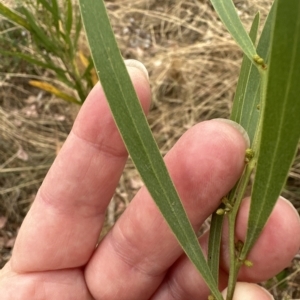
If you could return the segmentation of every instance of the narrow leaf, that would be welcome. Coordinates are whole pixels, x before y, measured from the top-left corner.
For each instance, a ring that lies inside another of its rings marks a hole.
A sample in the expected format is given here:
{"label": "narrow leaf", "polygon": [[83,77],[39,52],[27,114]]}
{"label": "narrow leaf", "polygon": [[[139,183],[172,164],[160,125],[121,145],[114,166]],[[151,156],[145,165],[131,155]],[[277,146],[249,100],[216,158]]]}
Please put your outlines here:
{"label": "narrow leaf", "polygon": [[19,52],[15,52],[2,50],[0,48],[0,53],[4,55],[21,58],[30,63],[43,68],[52,70],[56,72],[56,76],[64,83],[69,86],[69,87],[74,88],[74,84],[70,82],[66,75],[66,71],[58,67],[51,63],[41,61],[30,55]]}
{"label": "narrow leaf", "polygon": [[[244,98],[243,106],[241,114],[240,124],[246,129],[250,139],[251,143],[254,141],[255,133],[257,132],[257,128],[260,116],[261,96],[260,89],[261,81],[261,77],[256,66],[252,63]],[[260,38],[257,47],[257,51],[267,64],[269,60],[272,28],[274,13],[274,9],[275,5],[273,5],[269,13],[268,17],[266,21]]]}
{"label": "narrow leaf", "polygon": [[66,24],[65,25],[66,29],[66,33],[69,37],[72,28],[73,20],[73,13],[72,4],[71,0],[67,0],[67,11],[66,22],[65,20]]}
{"label": "narrow leaf", "polygon": [[78,19],[76,24],[75,33],[73,39],[73,44],[75,49],[77,49],[77,46],[81,31],[82,27],[82,22],[80,17],[76,18]]}
{"label": "narrow leaf", "polygon": [[[252,61],[245,55],[244,55],[241,67],[241,69],[238,81],[235,95],[230,119],[238,123],[241,123],[241,116],[245,99],[245,94],[248,82],[249,82],[249,78],[252,65]],[[253,21],[250,31],[249,35],[253,43],[255,44],[259,25],[260,17],[259,13],[257,13]]]}
{"label": "narrow leaf", "polygon": [[[251,143],[253,142],[260,115],[260,82],[261,80],[260,75],[257,69],[254,65],[248,58],[244,57],[237,89],[234,102],[231,118],[242,126],[248,133]],[[270,48],[270,44],[272,24],[274,13],[274,4],[269,13],[263,28],[261,36],[258,43],[257,50],[261,57],[263,57],[266,63],[268,63]],[[249,68],[247,77],[246,72],[242,70],[245,63]]]}
{"label": "narrow leaf", "polygon": [[25,18],[24,18],[14,11],[5,6],[4,4],[0,3],[0,14],[2,15],[10,21],[17,24],[21,26],[29,31],[31,31],[31,27],[29,23],[27,22]]}
{"label": "narrow leaf", "polygon": [[51,16],[51,20],[53,23],[55,27],[56,31],[56,33],[59,33],[59,22],[60,18],[59,17],[58,12],[55,6],[51,6],[48,0],[38,0],[38,2],[40,2],[43,8],[47,10],[50,14]]}
{"label": "narrow leaf", "polygon": [[215,10],[227,29],[240,47],[244,53],[251,60],[256,53],[256,49],[244,27],[241,22],[239,18],[236,10],[232,1],[233,0],[210,0]]}
{"label": "narrow leaf", "polygon": [[[219,282],[219,268],[220,252],[222,232],[222,229],[224,217],[225,216],[214,213],[212,217],[209,237],[208,254],[208,264],[217,283]],[[240,116],[242,112],[244,97],[245,92],[249,78],[250,68],[252,63],[245,54],[244,56],[236,91],[232,112],[231,119],[237,122],[240,120]],[[257,35],[259,24],[260,17],[257,13],[253,21],[249,35],[254,44],[255,43]],[[231,191],[230,195],[234,195],[237,188],[237,184]],[[231,199],[231,197],[228,198]]]}
{"label": "narrow leaf", "polygon": [[47,36],[45,33],[36,22],[36,18],[33,16],[31,12],[24,7],[22,7],[22,13],[26,16],[27,20],[31,27],[32,28],[31,33],[37,37],[39,41],[39,45],[42,46],[43,46],[49,51],[55,53],[56,51],[55,45],[53,43]]}
{"label": "narrow leaf", "polygon": [[266,93],[265,110],[263,113],[263,119],[261,137],[261,143],[252,195],[247,235],[242,255],[242,259],[246,257],[247,253],[255,242],[267,221],[270,214],[284,185],[297,148],[300,134],[299,127],[300,129],[300,86],[299,82],[300,74],[300,1],[296,0],[278,0],[274,23],[274,27],[269,68],[268,81]]}
{"label": "narrow leaf", "polygon": [[47,0],[38,0],[38,1],[43,7],[44,8],[47,10],[52,14],[53,14],[53,10],[51,6],[48,2]]}
{"label": "narrow leaf", "polygon": [[115,120],[127,148],[136,166],[150,193],[179,242],[183,249],[199,271],[213,293],[216,299],[221,300],[222,297],[213,278],[200,247],[196,236],[169,175],[161,155],[156,144],[146,120],[124,63],[120,53],[111,28],[103,0],[80,0],[80,4],[83,21],[85,28],[95,66]]}
{"label": "narrow leaf", "polygon": [[219,283],[219,271],[220,267],[219,263],[220,257],[220,249],[221,243],[222,231],[224,216],[213,213],[211,221],[210,231],[209,235],[208,256],[208,265],[217,284]]}
{"label": "narrow leaf", "polygon": [[46,82],[31,80],[33,81],[29,81],[29,84],[40,89],[50,93],[66,101],[77,104],[81,104],[82,103],[72,96],[65,93],[54,86]]}
{"label": "narrow leaf", "polygon": [[57,0],[53,0],[51,1],[52,3],[52,11],[53,11],[52,15],[53,19],[57,32],[59,32],[59,21],[61,20],[60,16],[60,12]]}

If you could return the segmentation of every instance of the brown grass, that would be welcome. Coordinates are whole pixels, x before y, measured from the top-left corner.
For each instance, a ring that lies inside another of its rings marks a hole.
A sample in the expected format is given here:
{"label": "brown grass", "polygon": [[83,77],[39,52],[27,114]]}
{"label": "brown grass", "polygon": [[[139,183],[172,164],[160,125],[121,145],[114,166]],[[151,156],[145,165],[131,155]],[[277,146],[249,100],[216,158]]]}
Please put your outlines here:
{"label": "brown grass", "polygon": [[[162,153],[166,153],[183,133],[197,122],[212,118],[229,116],[241,61],[241,52],[226,31],[207,1],[187,0],[152,1],[140,0],[117,0],[107,2],[112,23],[124,58],[134,58],[143,62],[149,71],[153,97],[152,109],[149,115],[149,122]],[[0,198],[0,265],[4,264],[9,258],[16,233],[47,171],[69,131],[77,112],[77,108],[29,87],[27,76],[17,65],[13,71],[20,74],[9,74],[5,63],[5,70],[0,70]],[[108,210],[107,221],[103,234],[110,228],[126,207],[142,183],[132,164],[129,160]],[[265,284],[277,299],[300,299],[300,290],[297,284],[300,280],[300,263],[298,255],[280,283],[276,277]],[[248,29],[255,12],[260,9],[263,19],[270,4],[270,0],[257,0],[250,3],[246,1],[235,1],[244,24]],[[298,158],[293,167],[285,193],[300,211],[299,195],[300,177],[300,159]],[[87,48],[83,41],[82,48]],[[44,76],[50,75],[42,72]]]}

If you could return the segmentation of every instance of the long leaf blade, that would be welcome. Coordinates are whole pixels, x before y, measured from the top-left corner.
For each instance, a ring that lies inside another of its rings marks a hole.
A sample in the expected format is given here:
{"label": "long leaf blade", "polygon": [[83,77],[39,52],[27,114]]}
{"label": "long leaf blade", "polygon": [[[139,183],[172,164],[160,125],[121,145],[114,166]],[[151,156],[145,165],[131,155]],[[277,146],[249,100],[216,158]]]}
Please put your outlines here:
{"label": "long leaf blade", "polygon": [[35,58],[31,55],[29,55],[19,52],[7,51],[0,49],[0,53],[4,55],[21,58],[32,64],[42,67],[46,69],[50,69],[54,71],[59,73],[63,74],[67,73],[62,69],[61,68],[54,66],[56,65],[46,63],[39,60]]}
{"label": "long leaf blade", "polygon": [[212,276],[199,245],[197,238],[187,216],[169,175],[141,108],[117,45],[109,22],[104,4],[102,0],[80,0],[80,4],[83,21],[96,68],[115,120],[126,146],[134,162],[150,193],[179,242],[183,249],[199,271],[209,286],[217,300],[221,300],[222,297]]}
{"label": "long leaf blade", "polygon": [[44,8],[49,11],[52,15],[53,14],[53,10],[51,6],[48,2],[47,0],[38,0],[38,1],[43,7]]}
{"label": "long leaf blade", "polygon": [[0,53],[4,55],[21,58],[30,63],[43,68],[52,70],[56,72],[56,75],[58,79],[59,79],[68,86],[72,88],[74,88],[74,84],[70,81],[66,75],[66,71],[57,66],[53,64],[48,62],[44,62],[38,59],[37,59],[31,55],[19,52],[15,52],[2,50],[0,48]]}
{"label": "long leaf blade", "polygon": [[251,61],[256,54],[256,49],[244,27],[241,22],[239,18],[236,10],[232,1],[233,0],[210,0],[220,18],[224,24],[227,29],[240,47],[245,54]]}
{"label": "long leaf blade", "polygon": [[70,35],[73,23],[73,9],[71,0],[67,0],[67,7],[66,22],[65,20],[66,24],[65,23],[66,30],[66,34],[69,35]]}
{"label": "long leaf blade", "polygon": [[60,16],[59,6],[57,0],[53,0],[51,1],[52,3],[52,12],[53,10],[52,15],[53,19],[57,32],[59,32],[59,23],[61,19]]}
{"label": "long leaf blade", "polygon": [[[241,67],[241,69],[238,81],[235,95],[230,119],[236,122],[241,124],[241,117],[243,110],[244,103],[245,99],[246,89],[249,81],[250,73],[252,65],[252,61],[245,55],[244,55]],[[257,42],[256,41],[259,24],[260,19],[260,15],[258,14],[257,13],[254,19],[250,30],[249,35],[253,43]]]}
{"label": "long leaf blade", "polygon": [[269,74],[263,119],[261,137],[261,142],[256,174],[253,189],[247,235],[242,255],[242,259],[244,258],[258,237],[266,222],[284,185],[297,148],[300,135],[300,97],[300,87],[299,83],[300,73],[300,2],[297,0],[278,0],[276,9],[269,70]]}
{"label": "long leaf blade", "polygon": [[220,259],[220,251],[222,232],[223,223],[224,219],[224,215],[219,215],[215,212],[212,216],[210,230],[209,236],[208,253],[208,265],[217,284],[219,283],[219,271],[220,267],[219,263]]}
{"label": "long leaf blade", "polygon": [[[247,57],[244,57],[240,76],[244,76],[241,79],[239,78],[238,84],[231,116],[231,119],[240,124],[247,132],[249,136],[252,145],[260,116],[259,106],[260,102],[260,84],[261,80],[260,75],[256,67]],[[274,4],[269,13],[261,34],[257,47],[257,51],[264,59],[266,63],[268,63],[270,48],[270,44],[272,24],[274,13]],[[244,70],[243,72],[244,64],[248,69],[248,73]]]}
{"label": "long leaf blade", "polygon": [[56,47],[51,41],[46,34],[40,27],[36,22],[36,19],[30,11],[24,7],[22,7],[22,13],[26,16],[27,20],[31,27],[31,33],[38,38],[41,44],[49,51],[56,53]]}
{"label": "long leaf blade", "polygon": [[[260,112],[260,100],[261,95],[260,92],[261,78],[256,66],[252,63],[247,86],[245,92],[244,98],[243,107],[241,114],[240,124],[246,129],[250,139],[251,143],[255,140],[254,139],[261,113]],[[267,64],[269,60],[271,39],[272,28],[274,13],[274,9],[275,5],[273,5],[270,11],[266,21],[260,38],[258,44],[257,48],[257,52],[262,56]]]}
{"label": "long leaf blade", "polygon": [[10,9],[6,6],[4,4],[0,3],[0,14],[2,15],[12,22],[13,22],[23,27],[29,31],[32,29],[29,23],[24,18],[14,11]]}

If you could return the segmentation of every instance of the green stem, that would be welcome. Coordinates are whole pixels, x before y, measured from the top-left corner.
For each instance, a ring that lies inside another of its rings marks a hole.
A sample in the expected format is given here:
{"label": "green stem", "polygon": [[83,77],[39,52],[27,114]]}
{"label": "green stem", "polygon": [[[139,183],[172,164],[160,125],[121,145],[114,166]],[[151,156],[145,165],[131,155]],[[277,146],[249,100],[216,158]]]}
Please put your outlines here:
{"label": "green stem", "polygon": [[237,278],[237,273],[238,273],[236,269],[237,265],[237,261],[235,253],[235,221],[231,214],[228,218],[229,224],[229,242],[230,262],[230,271],[228,283],[227,296],[226,300],[232,299]]}
{"label": "green stem", "polygon": [[[262,126],[263,114],[264,112],[266,95],[267,83],[268,76],[266,68],[260,70],[261,80],[261,102],[261,114],[253,142],[253,149],[255,152],[255,157],[257,161],[257,159],[259,152],[261,140],[261,134]],[[240,258],[241,260],[245,260],[246,259],[248,254],[251,249],[243,247],[243,248],[240,254]]]}
{"label": "green stem", "polygon": [[261,77],[260,90],[260,108],[261,114],[259,119],[258,124],[253,141],[252,146],[252,148],[255,152],[256,158],[258,155],[261,139],[262,123],[263,117],[262,115],[264,112],[266,95],[267,83],[268,76],[266,66],[265,69],[261,68],[260,67],[259,72]]}
{"label": "green stem", "polygon": [[229,228],[229,240],[230,262],[230,269],[228,285],[227,296],[226,300],[231,300],[233,296],[235,286],[239,270],[242,264],[239,258],[240,257],[236,257],[235,241],[235,230],[236,218],[239,208],[240,204],[242,200],[249,182],[251,174],[255,167],[257,158],[255,156],[247,165],[241,178],[238,185],[235,193],[231,196],[234,197],[234,203],[232,211],[228,214]]}
{"label": "green stem", "polygon": [[[236,217],[242,200],[250,179],[250,177],[256,165],[258,156],[261,137],[262,117],[260,115],[259,123],[255,135],[253,142],[252,148],[255,156],[253,158],[247,165],[242,176],[239,181],[234,192],[230,195],[233,199],[229,199],[229,203],[233,203],[233,207],[232,211],[228,214],[229,224],[229,236],[230,264],[230,268],[228,284],[227,296],[226,300],[232,300],[237,279],[239,270],[247,256],[250,249],[246,249],[243,247],[241,251],[238,252],[238,258],[236,254],[235,243],[235,237]],[[267,84],[267,72],[265,64],[264,67],[259,69],[261,77],[261,96],[260,94],[261,102],[261,109],[262,115],[264,111],[266,90]]]}

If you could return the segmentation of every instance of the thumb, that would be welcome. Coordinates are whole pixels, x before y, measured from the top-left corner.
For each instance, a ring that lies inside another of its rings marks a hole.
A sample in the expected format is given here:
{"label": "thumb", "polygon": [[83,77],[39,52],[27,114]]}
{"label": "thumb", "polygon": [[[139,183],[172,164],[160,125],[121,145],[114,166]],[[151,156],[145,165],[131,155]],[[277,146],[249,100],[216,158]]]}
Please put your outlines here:
{"label": "thumb", "polygon": [[[240,299],[247,300],[251,300],[255,299],[264,300],[274,300],[274,298],[268,291],[256,284],[250,283],[240,282],[236,284],[235,292],[234,293],[233,300],[242,300]],[[227,287],[222,293],[222,294],[225,298],[227,294]]]}

